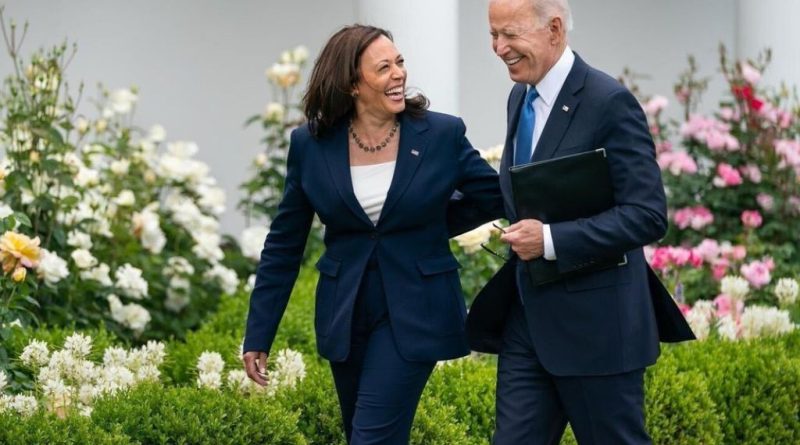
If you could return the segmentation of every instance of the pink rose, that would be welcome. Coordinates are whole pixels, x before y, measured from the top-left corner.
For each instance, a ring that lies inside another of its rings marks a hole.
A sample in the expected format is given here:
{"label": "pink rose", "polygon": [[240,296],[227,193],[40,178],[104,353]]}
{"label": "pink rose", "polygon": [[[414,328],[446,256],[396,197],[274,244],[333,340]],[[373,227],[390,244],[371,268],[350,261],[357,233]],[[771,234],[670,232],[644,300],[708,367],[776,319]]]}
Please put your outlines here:
{"label": "pink rose", "polygon": [[746,62],[741,62],[740,65],[742,76],[749,84],[754,85],[758,83],[761,78],[761,73],[756,69]]}
{"label": "pink rose", "polygon": [[697,165],[693,158],[687,153],[680,151],[665,151],[658,154],[657,161],[661,170],[669,170],[674,176],[683,173],[693,174],[697,172]]}
{"label": "pink rose", "polygon": [[653,116],[658,115],[661,111],[667,107],[669,102],[667,98],[663,96],[657,95],[651,98],[644,106],[643,108],[646,114]]}
{"label": "pink rose", "polygon": [[738,261],[743,260],[746,256],[747,251],[745,246],[741,245],[737,245],[733,247],[732,251],[732,255],[733,259]]}
{"label": "pink rose", "polygon": [[692,208],[686,208],[680,209],[676,211],[673,217],[675,223],[679,229],[685,229],[690,225],[693,214]]}
{"label": "pink rose", "polygon": [[760,288],[769,283],[771,279],[770,269],[767,264],[760,261],[753,261],[740,267],[740,271],[743,277],[755,288]]}
{"label": "pink rose", "polygon": [[710,262],[717,258],[720,253],[720,247],[717,241],[712,239],[704,239],[694,250],[698,255],[702,257],[705,261]]}
{"label": "pink rose", "polygon": [[757,165],[749,164],[748,165],[740,167],[741,174],[748,178],[752,182],[757,184],[761,182],[762,178],[762,174],[760,169]]}
{"label": "pink rose", "polygon": [[792,124],[793,118],[793,113],[781,109],[779,112],[779,123],[780,128],[785,129],[789,128]]}
{"label": "pink rose", "polygon": [[656,143],[656,152],[659,153],[668,152],[672,150],[672,144],[671,142],[667,140],[663,140]]}
{"label": "pink rose", "polygon": [[658,247],[653,253],[651,263],[651,267],[656,270],[662,271],[668,268],[670,264],[670,258],[669,247]]}
{"label": "pink rose", "polygon": [[756,198],[758,205],[765,211],[770,212],[774,207],[774,199],[771,195],[764,193],[759,193]]}
{"label": "pink rose", "polygon": [[688,305],[684,303],[678,303],[678,306],[683,316],[686,317],[689,312],[691,311],[691,307]]}
{"label": "pink rose", "polygon": [[691,251],[685,248],[681,247],[672,247],[669,252],[670,259],[675,265],[680,266],[686,265],[689,261],[691,257]]}
{"label": "pink rose", "polygon": [[729,107],[722,107],[719,111],[719,117],[723,120],[729,121],[735,119],[735,113],[733,109]]}
{"label": "pink rose", "polygon": [[693,248],[690,252],[689,264],[693,267],[696,268],[700,268],[703,264],[703,257],[697,253],[696,253],[694,249]]}
{"label": "pink rose", "polygon": [[724,258],[717,258],[712,264],[712,275],[716,281],[720,281],[727,273],[730,264],[728,259]]}
{"label": "pink rose", "polygon": [[763,221],[760,213],[756,210],[744,210],[741,215],[741,220],[745,227],[754,229],[760,227]]}
{"label": "pink rose", "polygon": [[708,225],[713,223],[714,217],[710,210],[702,206],[697,206],[692,209],[693,213],[691,223],[691,227],[695,230],[699,230]]}
{"label": "pink rose", "polygon": [[717,176],[713,180],[714,185],[718,187],[725,187],[734,186],[742,184],[742,178],[738,171],[730,165],[725,163],[720,163],[717,168]]}
{"label": "pink rose", "polygon": [[[728,295],[724,294],[719,294],[713,301],[714,305],[716,306],[717,312],[716,314],[717,318],[722,318],[728,315],[732,315],[731,311],[733,307],[732,299]],[[744,303],[741,301],[736,301],[737,313],[741,313],[744,307]]]}

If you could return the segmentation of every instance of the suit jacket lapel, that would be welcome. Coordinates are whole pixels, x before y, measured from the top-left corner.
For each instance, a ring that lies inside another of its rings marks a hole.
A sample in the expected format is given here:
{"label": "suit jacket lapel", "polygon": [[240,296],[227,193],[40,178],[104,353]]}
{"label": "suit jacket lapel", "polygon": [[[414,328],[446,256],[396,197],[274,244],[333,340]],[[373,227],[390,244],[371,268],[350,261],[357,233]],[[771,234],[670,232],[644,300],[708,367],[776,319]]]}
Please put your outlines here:
{"label": "suit jacket lapel", "polygon": [[321,143],[332,179],[338,192],[342,199],[350,209],[354,215],[364,222],[372,226],[372,222],[366,214],[355,196],[352,181],[349,159],[348,137],[347,124],[341,124],[335,128],[329,136]]}
{"label": "suit jacket lapel", "polygon": [[583,88],[588,69],[588,65],[576,54],[573,66],[565,81],[556,99],[547,121],[536,145],[532,158],[533,162],[552,158],[565,134],[580,102],[580,97],[576,94]]}
{"label": "suit jacket lapel", "polygon": [[427,120],[421,119],[413,119],[404,112],[400,117],[400,137],[395,169],[393,177],[378,223],[379,226],[397,203],[409,185],[423,158],[426,150],[427,141],[423,134],[428,128]]}

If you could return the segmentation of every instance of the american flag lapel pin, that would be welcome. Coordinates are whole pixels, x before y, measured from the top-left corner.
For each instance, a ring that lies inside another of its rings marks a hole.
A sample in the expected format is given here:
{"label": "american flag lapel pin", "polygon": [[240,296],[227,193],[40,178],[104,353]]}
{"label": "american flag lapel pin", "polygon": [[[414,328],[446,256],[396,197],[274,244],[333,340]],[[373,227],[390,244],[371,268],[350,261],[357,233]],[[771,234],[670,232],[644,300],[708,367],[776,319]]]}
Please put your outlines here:
{"label": "american flag lapel pin", "polygon": [[565,104],[562,108],[562,109],[564,112],[568,112],[569,111],[569,107],[566,105]]}
{"label": "american flag lapel pin", "polygon": [[411,154],[415,156],[419,156],[419,151],[415,149],[411,149]]}

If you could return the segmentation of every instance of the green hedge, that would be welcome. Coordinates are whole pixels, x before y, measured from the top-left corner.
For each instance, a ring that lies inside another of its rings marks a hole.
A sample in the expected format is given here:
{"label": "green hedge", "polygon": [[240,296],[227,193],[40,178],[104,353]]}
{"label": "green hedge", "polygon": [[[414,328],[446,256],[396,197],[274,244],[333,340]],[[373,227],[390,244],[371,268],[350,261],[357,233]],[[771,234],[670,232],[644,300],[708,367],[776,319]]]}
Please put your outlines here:
{"label": "green hedge", "polygon": [[131,390],[103,400],[95,405],[91,420],[97,425],[107,430],[119,430],[135,441],[145,444],[181,444],[236,445],[254,443],[260,444],[303,445],[307,443],[297,427],[299,412],[291,411],[263,396],[246,397],[227,391],[204,390],[186,387],[165,388],[160,385],[143,385]]}
{"label": "green hedge", "polygon": [[[0,416],[0,443],[233,443],[344,445],[337,399],[328,363],[316,356],[313,329],[313,292],[317,275],[311,267],[304,268],[280,328],[274,351],[287,347],[303,352],[308,374],[296,389],[280,392],[275,398],[245,397],[226,392],[199,390],[194,387],[196,359],[204,349],[222,353],[231,370],[240,367],[239,351],[248,304],[246,295],[223,297],[217,313],[183,341],[169,343],[167,363],[161,368],[166,380],[178,387],[144,386],[97,403],[92,420],[72,418],[65,421],[41,414],[25,420],[13,415]],[[775,339],[733,343],[713,340],[666,347],[657,365],[649,369],[645,377],[647,426],[655,444],[797,444],[800,438],[800,332]],[[454,444],[488,444],[494,428],[495,358],[484,357],[453,361],[436,368],[424,392],[412,431],[412,443],[421,445]],[[34,334],[59,346],[69,332],[60,330]],[[93,332],[97,346],[111,343],[114,336]],[[28,340],[15,339],[9,349],[20,350]],[[568,429],[562,444],[577,443]]]}
{"label": "green hedge", "polygon": [[91,419],[75,415],[62,420],[53,415],[42,412],[38,413],[30,417],[21,419],[19,415],[11,413],[0,413],[0,444],[9,445],[37,445],[41,444],[58,445],[90,444],[95,445],[128,445],[137,443],[121,432],[118,427],[112,427],[109,432]]}
{"label": "green hedge", "polygon": [[672,366],[677,373],[694,372],[701,375],[718,410],[724,418],[720,423],[724,444],[800,444],[800,358],[797,353],[799,332],[781,338],[746,342],[700,342],[684,348],[674,348],[662,360],[659,366]]}

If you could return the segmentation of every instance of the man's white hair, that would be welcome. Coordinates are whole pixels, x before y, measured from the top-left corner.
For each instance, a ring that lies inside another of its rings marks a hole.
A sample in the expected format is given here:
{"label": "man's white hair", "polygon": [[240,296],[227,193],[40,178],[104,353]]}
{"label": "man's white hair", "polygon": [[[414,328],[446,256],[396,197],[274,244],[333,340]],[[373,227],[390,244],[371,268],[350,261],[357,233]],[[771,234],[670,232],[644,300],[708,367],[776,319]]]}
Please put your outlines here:
{"label": "man's white hair", "polygon": [[570,7],[567,0],[531,0],[535,15],[538,19],[539,23],[543,25],[549,22],[549,20],[555,17],[560,17],[565,27],[566,31],[571,31],[573,27],[573,21]]}

